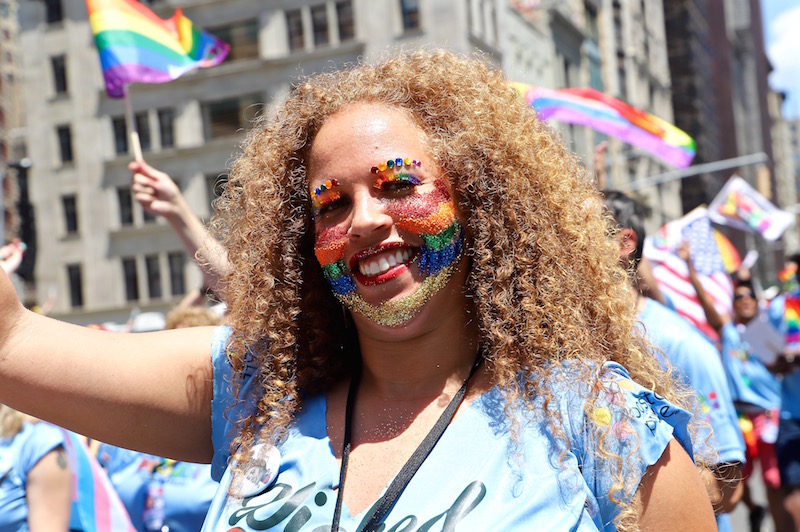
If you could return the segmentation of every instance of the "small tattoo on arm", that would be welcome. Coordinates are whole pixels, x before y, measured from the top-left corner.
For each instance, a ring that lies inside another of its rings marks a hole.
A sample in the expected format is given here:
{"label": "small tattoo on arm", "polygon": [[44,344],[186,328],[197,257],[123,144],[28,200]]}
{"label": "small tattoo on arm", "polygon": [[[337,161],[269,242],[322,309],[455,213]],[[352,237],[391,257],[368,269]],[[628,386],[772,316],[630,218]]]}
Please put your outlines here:
{"label": "small tattoo on arm", "polygon": [[66,470],[68,467],[68,463],[66,457],[65,450],[61,449],[57,451],[56,460],[57,458],[57,463],[62,470]]}

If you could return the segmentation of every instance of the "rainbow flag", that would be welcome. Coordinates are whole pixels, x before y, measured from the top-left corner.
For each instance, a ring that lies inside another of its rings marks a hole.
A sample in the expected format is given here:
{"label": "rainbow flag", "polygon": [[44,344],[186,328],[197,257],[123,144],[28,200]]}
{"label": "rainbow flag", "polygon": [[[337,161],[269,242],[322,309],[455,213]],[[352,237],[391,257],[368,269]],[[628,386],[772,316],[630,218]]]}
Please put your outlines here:
{"label": "rainbow flag", "polygon": [[108,96],[114,98],[124,97],[127,83],[162,83],[171,81],[196,68],[215,66],[224,60],[230,49],[229,45],[211,34],[198,30],[179,8],[172,17],[164,20],[135,0],[85,0],[99,55]]}
{"label": "rainbow flag", "polygon": [[72,471],[73,477],[73,512],[77,510],[83,532],[136,532],[125,508],[105,472],[78,435],[65,429],[61,429],[64,436],[65,447]]}
{"label": "rainbow flag", "polygon": [[586,126],[640,148],[670,165],[684,169],[690,165],[696,153],[696,143],[688,134],[660,118],[635,108],[599,91],[589,88],[547,89],[523,83],[512,82],[510,83],[536,111],[539,118],[544,121],[553,120]]}
{"label": "rainbow flag", "polygon": [[784,319],[786,330],[786,342],[787,346],[796,347],[800,346],[800,297],[796,294],[788,294],[785,296]]}
{"label": "rainbow flag", "polygon": [[725,271],[730,274],[738,270],[742,263],[741,257],[738,251],[726,236],[716,229],[713,229],[713,237],[718,249]]}

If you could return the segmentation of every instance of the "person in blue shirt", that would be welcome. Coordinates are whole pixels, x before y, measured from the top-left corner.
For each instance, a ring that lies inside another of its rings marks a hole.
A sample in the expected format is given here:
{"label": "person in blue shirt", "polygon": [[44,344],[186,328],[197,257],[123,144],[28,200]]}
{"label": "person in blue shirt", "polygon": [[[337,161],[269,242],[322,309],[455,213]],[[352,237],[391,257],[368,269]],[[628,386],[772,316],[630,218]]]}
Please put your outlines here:
{"label": "person in blue shirt", "polygon": [[[707,440],[717,454],[707,481],[708,493],[717,514],[720,529],[730,529],[728,514],[733,510],[742,497],[741,468],[745,462],[744,443],[726,376],[718,351],[700,332],[675,312],[653,300],[643,296],[633,286],[630,292],[637,309],[638,317],[650,340],[658,350],[654,353],[658,358],[663,354],[669,364],[677,368],[687,384],[694,390],[700,403],[699,416],[712,431],[701,431],[695,438],[696,445]],[[633,199],[619,191],[609,190],[604,192],[606,205],[616,225],[614,233],[619,246],[619,260],[625,269],[635,271],[636,265],[642,254],[645,235],[643,218],[640,205]]]}
{"label": "person in blue shirt", "polygon": [[775,445],[778,428],[778,414],[780,407],[780,384],[759,357],[742,338],[741,331],[758,316],[758,305],[752,283],[748,280],[737,280],[733,296],[732,315],[720,315],[698,277],[692,261],[689,244],[684,242],[678,251],[679,256],[687,263],[690,281],[704,310],[708,323],[720,334],[722,359],[736,408],[742,416],[750,422],[753,442],[747,446],[747,462],[744,473],[745,489],[743,500],[748,503],[751,523],[754,528],[760,528],[759,522],[763,517],[763,508],[751,502],[746,482],[755,459],[759,460],[771,516],[777,530],[783,530],[786,518],[782,503],[782,497]]}
{"label": "person in blue shirt", "polygon": [[0,277],[0,398],[101,441],[179,460],[209,461],[221,483],[203,527],[207,530],[238,531],[271,530],[449,530],[714,530],[713,511],[694,461],[688,392],[651,357],[629,301],[630,281],[621,274],[598,193],[577,160],[497,71],[481,61],[436,50],[400,53],[374,64],[365,63],[301,80],[274,113],[266,113],[247,138],[219,202],[219,231],[231,270],[222,283],[230,327],[185,329],[128,335],[77,328],[28,313],[19,305],[7,280]]}
{"label": "person in blue shirt", "polygon": [[40,422],[0,403],[0,531],[24,532],[29,530],[66,531],[70,523],[72,499],[71,493],[72,481],[70,469],[65,452],[63,436],[59,429],[44,422]]}
{"label": "person in blue shirt", "polygon": [[[800,530],[800,349],[795,345],[789,345],[777,358],[770,369],[781,378],[781,401],[780,418],[776,446],[777,457],[783,496],[783,505],[790,518],[791,525],[785,529]],[[787,294],[781,294],[772,301],[769,311],[770,322],[785,333],[787,329],[787,320],[784,319],[785,301]],[[791,255],[787,261],[786,269],[790,274],[790,280],[797,284],[797,272],[800,265],[800,255]]]}

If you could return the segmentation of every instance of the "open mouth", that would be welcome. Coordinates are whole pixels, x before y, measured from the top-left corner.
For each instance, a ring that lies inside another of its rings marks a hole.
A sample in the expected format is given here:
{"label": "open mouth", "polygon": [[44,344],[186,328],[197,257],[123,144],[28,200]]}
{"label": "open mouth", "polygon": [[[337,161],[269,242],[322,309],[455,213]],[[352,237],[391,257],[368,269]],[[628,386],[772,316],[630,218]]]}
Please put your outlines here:
{"label": "open mouth", "polygon": [[406,270],[417,254],[417,250],[404,244],[399,243],[394,245],[384,245],[357,253],[351,258],[349,267],[357,281],[363,285],[369,286],[383,283],[395,277]]}

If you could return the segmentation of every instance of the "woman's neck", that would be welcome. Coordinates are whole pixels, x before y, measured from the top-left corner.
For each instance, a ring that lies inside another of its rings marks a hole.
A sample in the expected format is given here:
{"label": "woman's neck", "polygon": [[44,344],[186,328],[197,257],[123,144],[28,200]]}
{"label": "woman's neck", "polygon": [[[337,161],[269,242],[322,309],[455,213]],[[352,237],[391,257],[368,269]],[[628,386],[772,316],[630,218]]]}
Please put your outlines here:
{"label": "woman's neck", "polygon": [[387,338],[383,336],[359,335],[362,361],[361,391],[384,399],[405,400],[439,396],[443,391],[458,388],[467,376],[477,356],[479,341],[476,326],[465,319],[463,313],[454,313],[450,317],[440,321],[435,328],[408,338]]}

